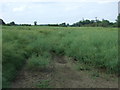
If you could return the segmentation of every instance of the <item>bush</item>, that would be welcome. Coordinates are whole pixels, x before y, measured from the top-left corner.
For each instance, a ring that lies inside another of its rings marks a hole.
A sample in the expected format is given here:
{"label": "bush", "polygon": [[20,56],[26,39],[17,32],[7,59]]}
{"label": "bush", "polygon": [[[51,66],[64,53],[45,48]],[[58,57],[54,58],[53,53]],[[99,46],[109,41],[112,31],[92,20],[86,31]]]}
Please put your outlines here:
{"label": "bush", "polygon": [[45,69],[49,66],[50,60],[50,59],[43,56],[39,56],[37,57],[36,55],[32,55],[31,59],[30,57],[27,64],[27,68],[30,69],[34,70],[38,69],[42,69],[40,70]]}

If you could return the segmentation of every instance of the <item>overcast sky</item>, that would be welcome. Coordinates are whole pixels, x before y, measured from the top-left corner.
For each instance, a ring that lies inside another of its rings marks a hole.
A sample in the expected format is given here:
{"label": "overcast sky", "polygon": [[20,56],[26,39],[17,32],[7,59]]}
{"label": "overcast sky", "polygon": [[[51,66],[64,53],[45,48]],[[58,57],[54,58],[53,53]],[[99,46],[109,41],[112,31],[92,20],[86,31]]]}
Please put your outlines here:
{"label": "overcast sky", "polygon": [[1,8],[0,13],[0,18],[1,18],[7,23],[12,22],[10,21],[15,21],[15,23],[24,23],[33,24],[34,21],[37,21],[39,25],[40,24],[55,23],[60,23],[64,22],[72,24],[73,23],[82,20],[82,18],[87,19],[95,19],[95,17],[98,17],[98,19],[107,19],[113,22],[116,20],[118,13],[118,1],[120,0],[18,0],[9,0],[9,2],[6,0],[0,0],[1,4],[0,5]]}

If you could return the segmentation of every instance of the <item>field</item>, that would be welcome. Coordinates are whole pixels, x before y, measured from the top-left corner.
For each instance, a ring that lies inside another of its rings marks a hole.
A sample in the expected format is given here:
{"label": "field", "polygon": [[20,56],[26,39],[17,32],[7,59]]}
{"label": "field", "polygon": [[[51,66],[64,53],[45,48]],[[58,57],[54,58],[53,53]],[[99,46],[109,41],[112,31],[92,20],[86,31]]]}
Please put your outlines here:
{"label": "field", "polygon": [[[102,72],[110,75],[117,75],[118,69],[118,30],[117,28],[113,28],[91,27],[54,27],[34,26],[3,26],[2,31],[2,54],[3,62],[2,60],[3,70],[2,77],[3,84],[3,88],[11,87],[11,82],[13,82],[19,74],[20,71],[25,70],[34,72],[37,71],[37,76],[38,74],[40,74],[45,71],[50,73],[51,76],[50,72],[54,72],[54,68],[58,71],[60,72],[58,68],[63,67],[66,72],[68,72],[67,75],[75,74],[74,70],[76,70],[79,76],[79,72],[83,71],[92,73],[92,76],[100,78]],[[45,80],[40,84],[35,87],[43,88],[48,87],[48,83],[52,80]],[[67,69],[67,67],[71,68],[75,69],[73,70]],[[55,64],[57,60],[60,64]],[[112,79],[108,78],[108,82]],[[31,73],[27,74],[31,76]],[[78,76],[74,75],[72,76],[76,77]],[[59,74],[60,75],[64,76],[65,75]],[[39,73],[38,73],[39,70],[41,72]],[[50,76],[47,78],[50,79]],[[51,86],[54,82],[50,82],[52,83]],[[56,76],[56,80],[58,79]],[[58,83],[57,80],[56,83]],[[87,83],[87,78],[86,81]],[[61,86],[60,84],[59,87]],[[68,86],[63,86],[66,87]]]}

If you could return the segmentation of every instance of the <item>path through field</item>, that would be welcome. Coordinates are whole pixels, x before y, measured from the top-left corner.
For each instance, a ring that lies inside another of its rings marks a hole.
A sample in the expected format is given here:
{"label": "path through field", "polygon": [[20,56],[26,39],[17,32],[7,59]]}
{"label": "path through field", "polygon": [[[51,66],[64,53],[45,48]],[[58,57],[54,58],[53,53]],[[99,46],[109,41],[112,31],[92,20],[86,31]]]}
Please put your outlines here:
{"label": "path through field", "polygon": [[[118,86],[118,82],[117,77],[110,75],[112,76],[109,76],[105,74],[100,73],[97,75],[98,73],[94,73],[97,71],[91,70],[85,70],[83,69],[79,70],[79,71],[74,68],[75,66],[75,61],[73,60],[69,60],[69,58],[61,56],[54,56],[53,62],[52,66],[47,69],[43,71],[39,71],[39,70],[32,72],[34,71],[29,71],[24,67],[19,74],[15,80],[12,84],[12,88],[33,88],[46,87],[61,88],[117,88]],[[47,83],[43,83],[44,80],[44,82],[48,81]]]}

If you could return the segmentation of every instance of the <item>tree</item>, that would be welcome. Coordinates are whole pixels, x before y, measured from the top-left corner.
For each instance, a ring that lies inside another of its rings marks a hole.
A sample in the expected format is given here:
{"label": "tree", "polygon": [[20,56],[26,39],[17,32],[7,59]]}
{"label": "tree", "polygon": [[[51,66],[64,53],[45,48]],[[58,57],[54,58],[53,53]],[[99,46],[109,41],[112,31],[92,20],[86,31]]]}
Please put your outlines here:
{"label": "tree", "polygon": [[67,23],[67,28],[69,25],[69,23]]}
{"label": "tree", "polygon": [[103,18],[102,22],[101,22],[103,27],[106,27],[110,25],[110,22],[108,20],[104,20]]}
{"label": "tree", "polygon": [[37,25],[37,21],[34,21],[34,25],[36,26]]}
{"label": "tree", "polygon": [[58,26],[66,27],[67,26],[66,23],[63,23]]}
{"label": "tree", "polygon": [[9,23],[11,26],[16,25],[14,21],[13,21]]}
{"label": "tree", "polygon": [[5,25],[5,23],[1,18],[0,21],[0,25]]}

